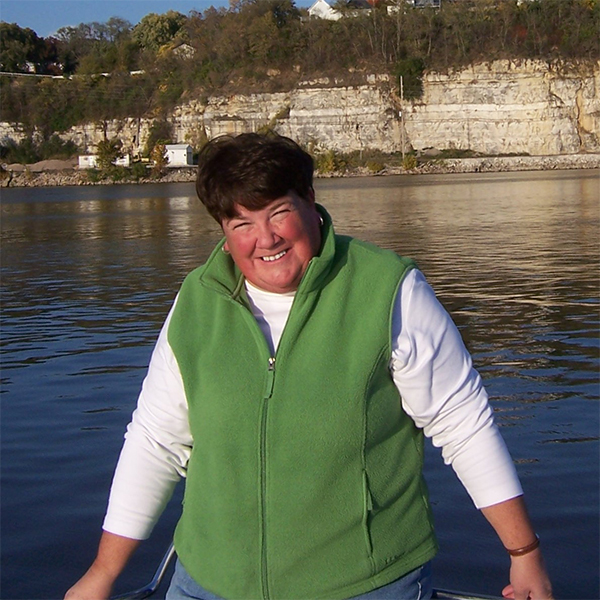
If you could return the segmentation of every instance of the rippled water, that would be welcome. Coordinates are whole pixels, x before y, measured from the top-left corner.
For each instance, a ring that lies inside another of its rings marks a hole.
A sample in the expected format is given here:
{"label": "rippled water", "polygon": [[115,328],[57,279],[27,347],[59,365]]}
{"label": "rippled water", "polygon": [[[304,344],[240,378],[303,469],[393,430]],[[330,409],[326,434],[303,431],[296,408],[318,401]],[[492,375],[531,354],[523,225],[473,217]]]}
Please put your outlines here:
{"label": "rippled water", "polygon": [[[100,530],[111,475],[157,332],[184,275],[206,257],[220,233],[196,202],[192,184],[2,190],[2,598],[58,598],[91,562]],[[333,216],[338,231],[373,241],[416,259],[456,321],[490,392],[497,418],[518,467],[559,598],[599,598],[599,444],[599,328],[599,180],[597,171],[567,172],[370,178],[317,181],[317,196]],[[442,548],[435,564],[438,586],[497,595],[505,583],[507,563],[505,553],[435,450],[427,455],[427,474]],[[177,515],[178,497],[120,582],[119,589],[134,587],[147,581],[168,539]]]}

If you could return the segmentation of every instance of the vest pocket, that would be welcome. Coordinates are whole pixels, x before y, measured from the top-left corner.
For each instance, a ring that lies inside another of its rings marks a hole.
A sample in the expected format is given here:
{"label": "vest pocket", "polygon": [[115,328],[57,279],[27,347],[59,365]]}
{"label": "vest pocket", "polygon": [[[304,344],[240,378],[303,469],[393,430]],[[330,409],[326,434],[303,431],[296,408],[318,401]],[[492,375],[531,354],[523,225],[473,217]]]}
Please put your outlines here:
{"label": "vest pocket", "polygon": [[372,574],[375,575],[375,564],[373,554],[373,546],[370,529],[371,515],[373,508],[373,502],[368,482],[368,477],[366,471],[363,471],[363,527],[367,552],[371,567]]}

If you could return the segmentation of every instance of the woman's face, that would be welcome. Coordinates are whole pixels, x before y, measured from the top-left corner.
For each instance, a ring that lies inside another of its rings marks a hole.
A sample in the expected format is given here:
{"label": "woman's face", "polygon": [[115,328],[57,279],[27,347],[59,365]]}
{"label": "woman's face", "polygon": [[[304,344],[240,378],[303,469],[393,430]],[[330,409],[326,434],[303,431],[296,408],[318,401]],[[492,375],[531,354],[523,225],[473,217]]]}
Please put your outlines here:
{"label": "woman's face", "polygon": [[237,214],[233,219],[223,220],[221,225],[226,238],[225,248],[230,254],[246,279],[255,286],[268,292],[283,293],[296,290],[312,258],[318,253],[321,241],[320,226],[320,218],[315,206],[314,196],[304,200],[291,190],[287,195],[273,201],[263,209],[252,211],[236,204]]}

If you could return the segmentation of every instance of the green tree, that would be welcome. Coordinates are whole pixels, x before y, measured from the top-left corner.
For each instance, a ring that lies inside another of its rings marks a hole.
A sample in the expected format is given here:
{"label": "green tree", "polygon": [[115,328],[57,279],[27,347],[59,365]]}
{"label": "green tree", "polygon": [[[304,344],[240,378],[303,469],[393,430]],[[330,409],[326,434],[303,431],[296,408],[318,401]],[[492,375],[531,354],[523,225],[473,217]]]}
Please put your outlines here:
{"label": "green tree", "polygon": [[166,13],[162,14],[151,13],[142,18],[140,22],[133,28],[132,37],[135,42],[141,47],[156,52],[163,46],[172,42],[179,34],[183,35],[185,32],[184,26],[187,20],[186,16],[176,11],[171,10]]}
{"label": "green tree", "polygon": [[406,99],[416,99],[421,97],[423,92],[423,84],[422,80],[425,66],[423,60],[419,58],[408,58],[399,60],[396,64],[395,73],[398,80],[398,85],[402,84],[402,90],[400,90],[401,95]]}
{"label": "green tree", "polygon": [[168,163],[167,158],[166,146],[162,143],[157,143],[152,150],[150,154],[150,158],[153,164],[152,167],[152,175],[157,177],[161,176],[165,173],[166,167]]}
{"label": "green tree", "polygon": [[98,31],[102,38],[103,39],[109,42],[116,43],[120,42],[129,38],[132,28],[132,24],[128,21],[119,17],[113,16],[104,24],[98,24]]}
{"label": "green tree", "polygon": [[58,30],[56,35],[59,55],[65,73],[70,74],[76,72],[91,74],[95,73],[110,72],[117,70],[131,70],[136,67],[137,53],[137,46],[131,39],[131,24],[127,21],[118,17],[112,17],[105,23],[82,23],[75,27],[64,27]]}
{"label": "green tree", "polygon": [[144,155],[150,157],[153,150],[157,144],[167,144],[171,143],[173,131],[172,124],[165,119],[156,119],[153,123],[150,129],[148,137],[145,144]]}
{"label": "green tree", "polygon": [[31,127],[46,140],[50,138],[53,133],[65,131],[78,122],[82,115],[78,110],[77,95],[78,87],[71,85],[68,81],[43,78],[37,81],[35,87],[36,93],[30,97],[27,108],[28,112],[28,121]]}
{"label": "green tree", "polygon": [[56,33],[56,37],[59,45],[59,57],[66,75],[75,73],[81,59],[89,53],[93,45],[92,29],[90,25],[82,23],[75,27],[69,26],[60,28]]}
{"label": "green tree", "polygon": [[289,59],[294,49],[293,39],[296,28],[300,23],[299,11],[290,0],[256,0],[248,2],[242,10],[248,21],[247,28],[250,53],[256,61],[264,67],[281,66]]}
{"label": "green tree", "polygon": [[38,50],[37,59],[37,71],[42,74],[61,75],[63,71],[59,61],[59,46],[56,39],[51,37],[47,38],[41,38],[41,43]]}
{"label": "green tree", "polygon": [[45,44],[43,40],[39,38],[35,32],[29,28],[22,28],[15,24],[11,24],[4,22],[0,22],[0,70],[7,72],[29,72],[28,63],[34,64],[37,73],[41,62],[40,55],[45,50]]}
{"label": "green tree", "polygon": [[104,171],[108,170],[113,166],[119,158],[123,157],[122,148],[122,144],[120,140],[116,138],[110,140],[106,139],[99,142],[97,146],[98,165],[100,169]]}

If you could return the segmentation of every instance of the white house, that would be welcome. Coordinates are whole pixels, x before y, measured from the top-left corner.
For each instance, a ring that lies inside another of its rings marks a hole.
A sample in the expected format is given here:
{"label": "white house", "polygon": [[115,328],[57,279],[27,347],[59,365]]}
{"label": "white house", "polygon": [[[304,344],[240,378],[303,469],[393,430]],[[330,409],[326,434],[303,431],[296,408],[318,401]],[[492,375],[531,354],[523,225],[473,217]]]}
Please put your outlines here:
{"label": "white house", "polygon": [[349,17],[356,17],[365,14],[361,11],[371,9],[371,3],[367,0],[348,0],[344,3],[347,9],[344,13],[334,8],[325,0],[316,0],[308,9],[309,16],[329,20],[338,20],[344,16]]}
{"label": "white house", "polygon": [[[87,169],[98,168],[98,155],[80,155],[78,158],[78,165],[79,169]],[[119,158],[115,161],[115,165],[118,166],[129,167],[131,163],[131,159],[129,154]]]}
{"label": "white house", "polygon": [[325,0],[317,0],[309,7],[308,12],[311,17],[319,18],[327,20],[339,20],[342,16],[341,12],[332,8],[330,4]]}
{"label": "white house", "polygon": [[98,164],[97,159],[98,159],[97,155],[80,155],[78,158],[78,165],[79,169],[84,169],[97,168]]}
{"label": "white house", "polygon": [[[415,8],[425,8],[429,7],[434,8],[441,8],[441,0],[405,0],[406,4]],[[396,2],[395,4],[391,4],[387,6],[387,10],[388,14],[397,14],[400,7],[400,3]]]}
{"label": "white house", "polygon": [[441,0],[412,0],[412,3],[414,7],[419,8],[424,8],[428,7],[437,8],[441,8]]}
{"label": "white house", "polygon": [[193,165],[193,151],[191,146],[187,144],[168,144],[165,146],[166,150],[167,166],[172,167],[189,166]]}

